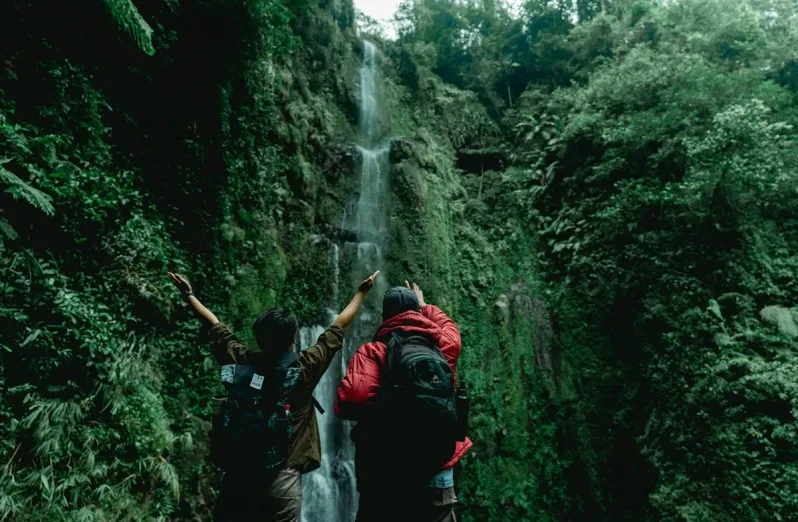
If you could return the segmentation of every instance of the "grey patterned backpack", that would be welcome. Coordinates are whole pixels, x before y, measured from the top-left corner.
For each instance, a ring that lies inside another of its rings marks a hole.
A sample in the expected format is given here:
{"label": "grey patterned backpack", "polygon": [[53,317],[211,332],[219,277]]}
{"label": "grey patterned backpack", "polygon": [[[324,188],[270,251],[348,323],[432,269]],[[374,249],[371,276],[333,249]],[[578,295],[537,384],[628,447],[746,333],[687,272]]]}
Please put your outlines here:
{"label": "grey patterned backpack", "polygon": [[214,415],[211,433],[211,457],[214,463],[226,472],[237,469],[254,470],[282,469],[285,465],[293,440],[293,422],[290,399],[299,381],[300,371],[297,355],[288,351],[281,359],[277,367],[266,372],[250,365],[226,365],[222,367],[222,380],[228,392],[221,402],[218,412]]}

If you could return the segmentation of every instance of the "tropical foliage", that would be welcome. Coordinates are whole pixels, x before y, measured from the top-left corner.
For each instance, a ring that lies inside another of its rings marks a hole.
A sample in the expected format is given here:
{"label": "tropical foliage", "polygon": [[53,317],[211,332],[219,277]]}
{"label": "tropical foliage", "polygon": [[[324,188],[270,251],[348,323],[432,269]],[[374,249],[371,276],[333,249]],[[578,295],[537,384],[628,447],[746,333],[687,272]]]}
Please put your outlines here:
{"label": "tropical foliage", "polygon": [[9,0],[0,6],[0,412],[0,520],[209,520],[219,475],[207,461],[208,401],[218,381],[202,333],[162,277],[167,268],[186,273],[205,302],[245,338],[252,317],[277,302],[288,304],[306,325],[343,300],[331,275],[326,243],[341,244],[341,289],[351,275],[341,215],[357,201],[358,182],[352,148],[357,121],[356,84],[362,37],[377,41],[391,145],[390,229],[385,273],[416,279],[459,323],[465,343],[459,371],[471,386],[473,450],[457,470],[463,520],[617,521],[762,521],[798,519],[798,358],[798,164],[798,10],[787,0],[563,0],[528,0],[513,11],[498,0],[406,0],[399,9],[395,42],[368,17],[357,16],[350,1],[108,0],[103,4]]}

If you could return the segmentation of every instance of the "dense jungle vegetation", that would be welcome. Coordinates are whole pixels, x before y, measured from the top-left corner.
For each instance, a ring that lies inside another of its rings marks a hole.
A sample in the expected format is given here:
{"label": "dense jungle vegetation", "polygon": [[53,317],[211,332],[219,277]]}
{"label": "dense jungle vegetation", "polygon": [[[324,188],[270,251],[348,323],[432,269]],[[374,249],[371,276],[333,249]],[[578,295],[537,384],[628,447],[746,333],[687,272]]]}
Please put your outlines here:
{"label": "dense jungle vegetation", "polygon": [[93,2],[3,1],[0,10],[0,521],[209,520],[219,476],[207,459],[210,398],[220,384],[199,326],[169,286],[166,269],[183,272],[218,316],[245,335],[252,319],[273,303],[285,303],[308,325],[332,302],[328,261],[312,237],[341,241],[340,214],[357,197],[355,80],[364,36],[378,44],[388,111],[383,124],[391,136],[391,232],[387,273],[414,279],[460,323],[465,346],[459,369],[471,385],[473,450],[457,472],[465,521],[798,521],[798,217],[798,5],[788,0],[528,0],[513,12],[496,0],[407,0],[397,15],[398,39],[389,41],[375,23],[356,13],[350,0],[108,0]]}

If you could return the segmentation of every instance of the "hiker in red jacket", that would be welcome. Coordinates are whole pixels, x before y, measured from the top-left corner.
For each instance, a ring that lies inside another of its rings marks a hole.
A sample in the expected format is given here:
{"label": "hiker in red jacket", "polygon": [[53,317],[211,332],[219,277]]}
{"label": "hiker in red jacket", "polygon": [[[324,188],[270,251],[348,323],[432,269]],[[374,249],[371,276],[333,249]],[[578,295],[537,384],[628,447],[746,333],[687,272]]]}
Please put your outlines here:
{"label": "hiker in red jacket", "polygon": [[[356,448],[355,470],[360,500],[357,522],[385,521],[408,522],[456,522],[454,507],[457,501],[454,489],[453,467],[473,444],[464,434],[462,442],[444,434],[441,442],[440,430],[422,416],[401,417],[403,423],[413,424],[417,419],[423,425],[412,427],[414,438],[396,424],[394,411],[385,412],[383,396],[390,393],[389,386],[382,387],[395,360],[395,348],[402,339],[428,339],[432,346],[437,346],[445,359],[439,359],[452,381],[456,380],[456,364],[461,351],[460,333],[454,322],[437,307],[424,302],[423,293],[416,284],[405,283],[405,287],[395,287],[386,292],[383,302],[383,321],[372,342],[364,344],[351,359],[345,377],[338,390],[335,408],[336,413],[341,419],[359,421],[350,434]],[[438,377],[433,375],[434,382],[439,382]],[[446,397],[446,406],[452,405]]]}

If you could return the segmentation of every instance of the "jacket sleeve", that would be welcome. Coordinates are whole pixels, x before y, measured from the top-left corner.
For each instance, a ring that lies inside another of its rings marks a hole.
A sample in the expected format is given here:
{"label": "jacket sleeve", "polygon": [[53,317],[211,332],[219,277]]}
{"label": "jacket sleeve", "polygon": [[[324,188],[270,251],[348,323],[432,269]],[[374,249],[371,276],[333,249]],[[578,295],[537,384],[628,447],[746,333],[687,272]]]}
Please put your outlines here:
{"label": "jacket sleeve", "polygon": [[248,349],[230,329],[229,327],[222,323],[216,323],[210,330],[208,334],[211,345],[211,351],[219,365],[238,364],[247,364],[247,359]]}
{"label": "jacket sleeve", "polygon": [[358,350],[350,361],[344,378],[338,389],[335,404],[335,414],[342,419],[355,421],[360,420],[373,404],[378,392],[380,383],[380,370],[384,362],[385,352],[384,346],[380,343],[367,343]]}
{"label": "jacket sleeve", "polygon": [[454,367],[460,355],[462,347],[461,336],[459,330],[453,321],[442,311],[437,306],[428,304],[423,307],[421,311],[424,316],[429,319],[442,329],[442,340],[440,348],[449,363]]}
{"label": "jacket sleeve", "polygon": [[334,357],[341,349],[343,344],[344,332],[338,325],[334,324],[321,334],[316,343],[310,348],[299,352],[299,360],[301,371],[301,376],[298,394],[308,399],[329,367]]}

